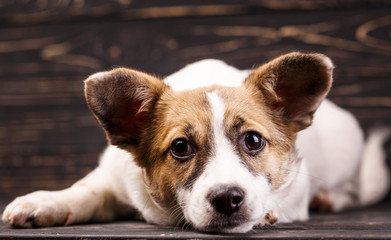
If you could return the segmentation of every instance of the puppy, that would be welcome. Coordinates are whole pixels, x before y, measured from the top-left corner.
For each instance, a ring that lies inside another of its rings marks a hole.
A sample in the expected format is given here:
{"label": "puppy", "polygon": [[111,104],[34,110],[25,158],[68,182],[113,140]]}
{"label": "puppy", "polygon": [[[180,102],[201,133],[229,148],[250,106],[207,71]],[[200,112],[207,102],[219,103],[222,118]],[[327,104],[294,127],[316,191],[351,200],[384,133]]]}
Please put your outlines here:
{"label": "puppy", "polygon": [[243,233],[257,226],[279,222],[303,221],[308,219],[309,207],[334,211],[376,203],[387,193],[389,186],[389,172],[385,164],[385,157],[382,145],[388,135],[388,131],[373,131],[364,144],[362,130],[353,116],[324,98],[332,85],[333,64],[329,58],[321,54],[290,53],[279,57],[251,71],[241,71],[216,60],[204,60],[188,66],[162,81],[156,77],[135,70],[120,68],[92,75],[85,82],[85,96],[90,109],[105,132],[110,144],[101,157],[99,167],[69,188],[58,191],[39,191],[17,198],[5,208],[2,220],[16,227],[40,227],[91,222],[111,221],[126,217],[141,218],[151,223],[176,226],[183,225],[206,232]]}

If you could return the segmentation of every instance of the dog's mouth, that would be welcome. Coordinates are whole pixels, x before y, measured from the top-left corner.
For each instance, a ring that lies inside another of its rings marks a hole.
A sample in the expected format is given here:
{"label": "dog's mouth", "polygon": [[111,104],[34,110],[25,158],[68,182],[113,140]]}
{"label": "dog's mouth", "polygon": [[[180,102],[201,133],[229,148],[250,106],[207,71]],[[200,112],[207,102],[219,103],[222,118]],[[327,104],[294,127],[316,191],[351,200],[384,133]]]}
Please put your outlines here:
{"label": "dog's mouth", "polygon": [[185,219],[196,230],[204,232],[217,233],[244,233],[249,231],[260,221],[262,208],[254,208],[258,205],[255,204],[257,198],[253,197],[240,188],[238,187],[234,187],[230,186],[224,186],[216,187],[211,190],[205,195],[200,199],[198,198],[191,198],[178,202],[187,203],[182,206]]}
{"label": "dog's mouth", "polygon": [[239,233],[246,232],[252,228],[252,221],[248,219],[248,217],[242,214],[239,214],[228,217],[219,215],[214,216],[208,223],[207,225],[197,228],[201,231],[211,233]]}

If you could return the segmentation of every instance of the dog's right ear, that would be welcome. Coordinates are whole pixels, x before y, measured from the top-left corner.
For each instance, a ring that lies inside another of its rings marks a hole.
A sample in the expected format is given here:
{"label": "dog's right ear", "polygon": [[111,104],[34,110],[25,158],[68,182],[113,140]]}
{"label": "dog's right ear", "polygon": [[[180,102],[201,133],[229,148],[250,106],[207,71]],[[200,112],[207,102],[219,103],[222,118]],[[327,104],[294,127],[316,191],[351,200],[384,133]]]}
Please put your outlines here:
{"label": "dog's right ear", "polygon": [[124,68],[118,68],[110,71],[97,73],[89,77],[85,82],[85,95],[88,106],[104,130],[110,143],[123,148],[137,145],[141,131],[147,126],[151,116],[150,112],[159,98],[168,87],[159,79],[148,74],[133,70]]}
{"label": "dog's right ear", "polygon": [[257,89],[263,99],[265,104],[273,111],[275,115],[281,116],[284,122],[290,126],[293,131],[297,132],[311,125],[314,113],[329,91],[332,84],[332,74],[334,66],[330,59],[324,55],[320,54],[308,54],[296,52],[283,55],[255,69],[253,73],[248,76],[244,83],[248,87]]}

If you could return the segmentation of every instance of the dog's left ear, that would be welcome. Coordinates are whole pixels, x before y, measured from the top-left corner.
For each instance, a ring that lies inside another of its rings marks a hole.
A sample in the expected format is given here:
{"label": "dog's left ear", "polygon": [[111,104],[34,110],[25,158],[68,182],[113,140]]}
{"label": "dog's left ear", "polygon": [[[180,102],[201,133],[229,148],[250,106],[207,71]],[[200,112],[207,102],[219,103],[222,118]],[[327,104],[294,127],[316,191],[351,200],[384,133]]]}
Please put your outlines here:
{"label": "dog's left ear", "polygon": [[311,125],[314,113],[329,91],[332,83],[332,73],[334,66],[330,59],[324,55],[320,54],[307,54],[294,52],[289,54],[283,55],[259,67],[245,80],[244,85],[248,87],[255,87],[261,94],[265,102],[271,109],[274,112],[281,115],[282,119],[295,131],[299,131]]}

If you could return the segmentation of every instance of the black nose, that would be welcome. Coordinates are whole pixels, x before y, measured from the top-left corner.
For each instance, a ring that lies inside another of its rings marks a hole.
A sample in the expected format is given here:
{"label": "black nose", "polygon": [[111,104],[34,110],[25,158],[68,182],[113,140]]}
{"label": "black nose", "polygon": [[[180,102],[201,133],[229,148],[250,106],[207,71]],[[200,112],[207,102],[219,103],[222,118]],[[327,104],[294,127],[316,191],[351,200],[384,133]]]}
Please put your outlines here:
{"label": "black nose", "polygon": [[238,187],[219,187],[214,190],[211,191],[208,196],[208,199],[215,210],[219,213],[229,216],[238,211],[242,205],[244,201],[244,197],[245,195],[242,189]]}

